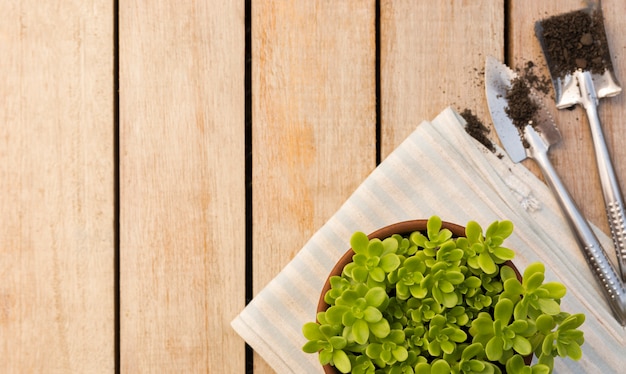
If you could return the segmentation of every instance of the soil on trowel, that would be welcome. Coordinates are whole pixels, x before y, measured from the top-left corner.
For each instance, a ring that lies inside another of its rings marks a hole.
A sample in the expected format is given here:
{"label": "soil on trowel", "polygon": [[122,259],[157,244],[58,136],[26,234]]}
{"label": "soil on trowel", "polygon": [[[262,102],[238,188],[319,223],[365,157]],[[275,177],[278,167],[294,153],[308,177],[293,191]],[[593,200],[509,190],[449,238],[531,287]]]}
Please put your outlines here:
{"label": "soil on trowel", "polygon": [[544,40],[548,64],[554,77],[563,77],[579,69],[601,75],[606,70],[612,70],[612,65],[604,25],[602,12],[599,8],[594,10],[580,10],[551,17],[540,22],[541,27],[539,32]]}
{"label": "soil on trowel", "polygon": [[492,152],[495,152],[495,148],[493,142],[489,139],[487,135],[490,131],[474,113],[469,109],[465,109],[459,114],[464,118],[466,122],[465,131],[471,136],[482,144],[488,149]]}
{"label": "soil on trowel", "polygon": [[505,111],[516,127],[521,131],[529,124],[533,125],[533,119],[539,108],[538,104],[531,98],[531,93],[530,88],[526,81],[523,77],[518,77],[511,81],[512,85],[506,94],[506,99],[508,103],[508,106]]}

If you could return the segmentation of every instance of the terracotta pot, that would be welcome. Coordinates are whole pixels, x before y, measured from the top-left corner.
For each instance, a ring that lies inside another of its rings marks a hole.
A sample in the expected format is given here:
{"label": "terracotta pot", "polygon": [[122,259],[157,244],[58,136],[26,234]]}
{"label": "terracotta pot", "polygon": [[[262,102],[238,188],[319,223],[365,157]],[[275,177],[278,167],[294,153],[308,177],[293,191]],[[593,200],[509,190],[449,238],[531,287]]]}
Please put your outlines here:
{"label": "terracotta pot", "polygon": [[[425,233],[427,229],[427,219],[421,219],[417,220],[412,220],[395,223],[377,230],[367,236],[370,239],[377,238],[382,240],[395,234],[399,234],[405,236],[415,231],[420,231]],[[318,302],[317,313],[328,310],[329,306],[324,300],[324,296],[331,287],[330,282],[330,277],[335,276],[339,276],[346,265],[352,261],[354,252],[351,247],[338,261],[329,274],[324,285]],[[447,229],[451,231],[454,237],[461,237],[465,236],[465,227],[450,222],[442,221],[442,229]],[[502,265],[507,265],[513,269],[519,281],[522,282],[522,277],[516,266],[511,261],[507,261]],[[329,364],[323,366],[325,374],[340,374],[338,370]],[[532,355],[525,357],[526,364],[529,365],[532,359]]]}

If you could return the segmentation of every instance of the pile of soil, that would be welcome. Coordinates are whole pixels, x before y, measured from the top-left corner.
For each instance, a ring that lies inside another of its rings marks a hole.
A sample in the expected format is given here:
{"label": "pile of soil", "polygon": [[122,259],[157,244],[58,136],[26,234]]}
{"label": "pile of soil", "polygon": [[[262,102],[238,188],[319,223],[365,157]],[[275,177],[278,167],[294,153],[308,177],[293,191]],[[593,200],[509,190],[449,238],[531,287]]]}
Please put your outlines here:
{"label": "pile of soil", "polygon": [[465,109],[459,114],[464,118],[466,122],[465,131],[471,136],[482,144],[488,149],[492,152],[495,152],[495,148],[493,142],[489,139],[487,135],[490,131],[474,113],[469,109]]}
{"label": "pile of soil", "polygon": [[505,111],[516,127],[522,131],[526,125],[531,124],[535,115],[539,109],[538,104],[530,97],[530,88],[526,80],[522,77],[517,77],[511,82],[512,84],[511,88],[507,91],[506,96],[508,106]]}
{"label": "pile of soil", "polygon": [[537,31],[539,36],[544,39],[546,56],[553,76],[562,78],[578,69],[589,71],[595,74],[602,74],[606,70],[612,70],[611,62],[601,9],[592,10],[580,10],[551,17],[540,22],[540,26]]}

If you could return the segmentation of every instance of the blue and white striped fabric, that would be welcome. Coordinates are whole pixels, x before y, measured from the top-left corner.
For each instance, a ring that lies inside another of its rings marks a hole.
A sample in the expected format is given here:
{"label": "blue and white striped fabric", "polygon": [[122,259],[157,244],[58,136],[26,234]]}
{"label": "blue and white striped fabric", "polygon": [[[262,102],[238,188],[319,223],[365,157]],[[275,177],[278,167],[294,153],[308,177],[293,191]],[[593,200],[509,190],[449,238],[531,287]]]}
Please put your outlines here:
{"label": "blue and white striped fabric", "polygon": [[[464,132],[464,120],[449,107],[431,122],[423,122],[359,187],[338,211],[309,241],[281,273],[268,284],[232,322],[232,327],[279,373],[323,373],[317,356],[303,353],[301,348],[305,341],[300,328],[306,322],[315,320],[315,312],[320,290],[331,268],[349,247],[349,238],[354,231],[370,232],[394,222],[429,217],[436,214],[444,220],[464,225],[471,219],[485,226],[495,220],[509,219],[515,224],[515,230],[507,245],[516,251],[515,262],[522,271],[530,262],[541,261],[546,265],[548,281],[556,280],[565,284],[569,291],[562,303],[562,308],[571,313],[586,313],[587,319],[583,327],[586,339],[583,360],[558,359],[555,366],[555,373],[624,373],[626,346],[626,332],[614,319],[549,189],[522,165],[511,163],[501,150],[491,153]],[[605,234],[596,230],[604,248],[612,248],[612,244]]]}

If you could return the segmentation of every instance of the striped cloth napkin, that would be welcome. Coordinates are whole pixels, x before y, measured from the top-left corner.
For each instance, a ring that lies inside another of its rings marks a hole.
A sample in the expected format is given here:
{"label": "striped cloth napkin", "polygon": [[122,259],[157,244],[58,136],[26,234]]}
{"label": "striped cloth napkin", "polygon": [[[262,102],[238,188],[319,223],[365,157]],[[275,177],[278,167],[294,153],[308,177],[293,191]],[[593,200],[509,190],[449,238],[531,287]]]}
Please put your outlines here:
{"label": "striped cloth napkin", "polygon": [[[569,290],[562,302],[563,310],[573,313],[585,313],[587,318],[583,328],[586,340],[581,361],[558,359],[555,365],[555,373],[622,373],[626,362],[626,332],[614,319],[572,235],[550,190],[522,165],[512,163],[499,148],[493,154],[464,132],[465,121],[452,108],[447,108],[431,122],[422,122],[411,135],[373,171],[344,204],[308,242],[287,266],[249,304],[231,323],[236,332],[279,373],[323,373],[317,355],[302,353],[301,348],[306,341],[301,332],[303,323],[315,320],[315,313],[320,291],[330,270],[350,246],[349,239],[354,231],[372,232],[391,223],[437,215],[444,220],[464,225],[471,219],[485,227],[495,220],[509,219],[516,225],[513,235],[507,239],[508,246],[516,251],[515,263],[522,271],[530,262],[541,261],[546,265],[546,281],[561,281]],[[607,235],[595,229],[604,248],[611,249],[612,245]]]}

